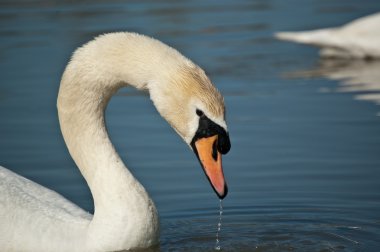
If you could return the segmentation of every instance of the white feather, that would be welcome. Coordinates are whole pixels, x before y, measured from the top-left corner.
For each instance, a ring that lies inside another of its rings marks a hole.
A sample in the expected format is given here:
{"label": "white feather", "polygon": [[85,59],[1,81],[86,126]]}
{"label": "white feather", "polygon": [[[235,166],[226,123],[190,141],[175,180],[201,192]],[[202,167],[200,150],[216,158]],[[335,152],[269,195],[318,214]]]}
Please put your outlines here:
{"label": "white feather", "polygon": [[309,31],[291,32],[279,32],[274,35],[279,39],[300,43],[314,45],[322,48],[320,55],[326,57],[358,58],[380,58],[380,13],[376,13],[371,15],[357,19],[341,27],[321,29]]}
{"label": "white feather", "polygon": [[[159,226],[157,210],[145,189],[133,176],[125,166],[109,139],[104,120],[104,111],[111,96],[122,86],[131,85],[139,89],[148,89],[151,93],[151,98],[162,116],[166,118],[185,140],[190,134],[195,115],[174,113],[176,106],[191,107],[186,100],[181,102],[173,99],[184,86],[178,87],[171,85],[179,79],[183,69],[195,69],[199,68],[174,49],[158,41],[145,36],[132,33],[114,33],[101,36],[80,48],[75,52],[62,77],[57,104],[61,129],[69,151],[89,186],[94,199],[95,214],[92,216],[58,194],[2,167],[0,169],[0,251],[113,251],[117,251],[134,248],[143,248],[158,244]],[[221,125],[225,128],[225,120],[218,118]],[[210,91],[206,96],[216,96]],[[185,95],[194,95],[182,90]],[[224,106],[222,103],[214,106]],[[171,90],[172,86],[178,89]]]}

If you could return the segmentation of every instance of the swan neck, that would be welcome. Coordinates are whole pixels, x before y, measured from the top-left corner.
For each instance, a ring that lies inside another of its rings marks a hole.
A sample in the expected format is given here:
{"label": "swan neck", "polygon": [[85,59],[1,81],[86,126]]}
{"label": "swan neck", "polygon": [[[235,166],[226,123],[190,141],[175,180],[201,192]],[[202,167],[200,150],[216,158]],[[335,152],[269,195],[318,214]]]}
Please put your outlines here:
{"label": "swan neck", "polygon": [[[131,247],[152,245],[158,241],[158,219],[156,209],[146,190],[134,177],[126,167],[111,142],[107,132],[104,115],[106,107],[113,94],[120,88],[129,84],[138,88],[145,88],[149,80],[148,75],[140,75],[136,73],[142,68],[141,64],[131,64],[139,61],[133,57],[126,61],[122,54],[107,54],[101,55],[103,48],[99,49],[97,44],[89,44],[75,53],[70,63],[66,68],[62,78],[57,103],[59,120],[63,136],[70,153],[89,186],[94,199],[94,216],[89,228],[89,243],[99,243],[99,239],[106,242],[108,238],[120,237],[120,247],[124,248],[128,243]],[[113,247],[105,250],[114,250]],[[99,61],[100,56],[103,60]]]}

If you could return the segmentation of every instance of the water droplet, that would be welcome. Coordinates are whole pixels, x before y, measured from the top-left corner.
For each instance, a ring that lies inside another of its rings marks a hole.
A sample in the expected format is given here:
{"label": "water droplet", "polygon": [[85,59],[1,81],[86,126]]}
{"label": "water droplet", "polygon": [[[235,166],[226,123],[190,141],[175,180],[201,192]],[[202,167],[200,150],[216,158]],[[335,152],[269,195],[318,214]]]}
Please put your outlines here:
{"label": "water droplet", "polygon": [[221,228],[222,224],[222,220],[223,208],[222,201],[220,198],[219,207],[219,217],[217,227],[216,237],[215,250],[221,250],[220,241],[219,242]]}

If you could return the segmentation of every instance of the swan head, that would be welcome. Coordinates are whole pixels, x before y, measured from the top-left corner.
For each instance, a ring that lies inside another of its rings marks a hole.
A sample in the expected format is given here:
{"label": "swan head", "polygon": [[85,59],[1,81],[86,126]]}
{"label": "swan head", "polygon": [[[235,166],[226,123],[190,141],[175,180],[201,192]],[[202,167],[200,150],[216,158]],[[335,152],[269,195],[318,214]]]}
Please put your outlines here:
{"label": "swan head", "polygon": [[158,111],[169,123],[191,148],[197,157],[212,187],[221,200],[227,195],[227,186],[224,176],[222,166],[222,155],[229,151],[231,146],[225,118],[225,109],[223,97],[211,82],[202,69],[191,62],[172,72],[170,76],[166,76],[164,83],[160,83],[160,88],[151,88],[150,95]]}

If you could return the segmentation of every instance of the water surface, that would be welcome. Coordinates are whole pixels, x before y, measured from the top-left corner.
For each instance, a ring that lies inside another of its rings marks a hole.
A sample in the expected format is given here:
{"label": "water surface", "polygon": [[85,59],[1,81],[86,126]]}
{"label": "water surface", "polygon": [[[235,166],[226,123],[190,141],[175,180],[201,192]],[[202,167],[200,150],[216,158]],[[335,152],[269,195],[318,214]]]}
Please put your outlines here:
{"label": "water surface", "polygon": [[[0,153],[1,165],[57,191],[88,211],[93,211],[91,195],[85,183],[66,150],[58,125],[55,103],[61,74],[73,50],[98,34],[114,31],[134,31],[153,36],[178,49],[205,69],[215,84],[225,96],[232,149],[224,158],[224,168],[229,187],[229,194],[224,201],[223,224],[220,240],[223,251],[377,251],[380,246],[380,118],[376,99],[366,99],[362,96],[378,92],[370,88],[365,90],[346,85],[351,77],[333,78],[340,73],[328,65],[323,74],[293,75],[302,71],[319,68],[317,49],[274,40],[272,35],[275,31],[312,29],[343,24],[351,20],[380,10],[380,2],[368,0],[356,1],[325,1],[319,0],[291,1],[116,1],[32,1],[2,1],[0,11]],[[157,113],[146,94],[123,88],[111,101],[107,110],[107,122],[112,140],[128,166],[147,189],[156,203],[161,217],[161,245],[153,251],[213,251],[215,243],[215,233],[219,215],[219,203],[192,152]],[[368,74],[355,65],[349,73],[364,72],[359,85],[368,85]]]}

